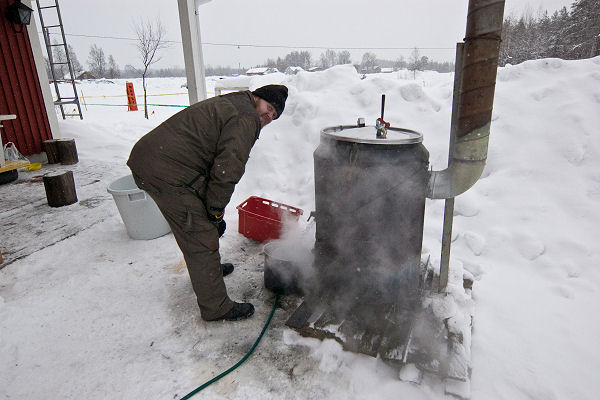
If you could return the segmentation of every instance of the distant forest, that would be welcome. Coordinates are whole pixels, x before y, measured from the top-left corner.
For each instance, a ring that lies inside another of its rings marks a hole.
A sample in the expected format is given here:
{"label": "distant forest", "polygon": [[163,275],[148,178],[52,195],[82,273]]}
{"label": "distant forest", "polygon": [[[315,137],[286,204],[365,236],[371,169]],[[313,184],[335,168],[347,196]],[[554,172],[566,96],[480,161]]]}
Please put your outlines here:
{"label": "distant forest", "polygon": [[547,12],[537,16],[525,15],[518,18],[510,16],[504,19],[499,60],[499,64],[503,66],[508,63],[515,65],[527,60],[546,58],[579,59],[595,57],[600,54],[600,0],[579,0],[572,3],[570,12],[565,7],[549,16]]}
{"label": "distant forest", "polygon": [[[530,11],[519,17],[509,16],[504,20],[498,65],[517,64],[527,60],[546,58],[577,59],[589,58],[600,55],[600,0],[576,0],[571,5],[569,10],[565,7],[549,16],[547,11],[532,16]],[[105,57],[103,49],[92,43],[85,68],[79,61],[71,46],[68,46],[69,56],[76,77],[81,79],[90,78],[132,78],[141,77],[141,70],[129,64],[121,69],[112,55]],[[375,53],[369,52],[363,54],[361,62],[354,67],[361,73],[379,72],[383,69],[408,69],[412,71],[433,70],[440,72],[449,72],[455,70],[452,62],[436,62],[421,54],[419,48],[414,48],[407,60],[401,56],[394,60],[378,59]],[[283,57],[268,60],[258,67],[274,67],[284,73],[288,67],[300,67],[306,70],[325,69],[334,65],[351,63],[349,51],[335,51],[329,49],[322,53],[318,59],[312,59],[309,51],[293,51]],[[207,65],[205,73],[209,76],[228,76],[246,73],[244,69]],[[149,77],[185,77],[185,69],[178,67],[153,69],[148,72]],[[67,60],[62,46],[55,46],[51,57],[56,64]],[[55,79],[64,79],[68,74],[68,68],[63,63],[55,67]],[[49,62],[46,58],[47,73],[51,77]]]}
{"label": "distant forest", "polygon": [[[371,52],[367,52],[363,54],[360,64],[354,64],[355,68],[362,73],[367,73],[380,72],[383,68],[398,70],[396,69],[423,70],[434,70],[440,72],[449,72],[454,70],[454,65],[450,62],[438,62],[430,60],[427,56],[421,56],[419,49],[415,47],[412,51],[408,61],[402,56],[395,60],[386,60],[377,58],[377,55]],[[335,65],[351,64],[350,53],[346,50],[338,52],[329,49],[320,55],[319,60],[313,60],[309,51],[294,51],[281,58],[273,59],[269,59],[261,66],[277,68],[279,71],[284,72],[290,67],[299,67],[305,70],[321,70],[329,68]]]}

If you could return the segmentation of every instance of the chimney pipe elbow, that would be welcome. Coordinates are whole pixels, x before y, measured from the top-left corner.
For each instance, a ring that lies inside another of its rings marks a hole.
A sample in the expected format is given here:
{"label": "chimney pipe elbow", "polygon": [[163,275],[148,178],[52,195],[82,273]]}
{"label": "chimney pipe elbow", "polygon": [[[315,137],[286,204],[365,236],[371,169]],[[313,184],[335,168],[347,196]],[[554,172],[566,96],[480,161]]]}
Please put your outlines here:
{"label": "chimney pipe elbow", "polygon": [[447,169],[440,171],[431,171],[428,186],[428,192],[427,197],[433,199],[443,199],[452,198],[463,193],[474,185],[480,177],[484,169],[487,157],[490,127],[490,123],[480,128],[476,129],[461,137],[457,137],[453,147],[453,152]]}
{"label": "chimney pipe elbow", "polygon": [[453,198],[465,192],[475,184],[483,172],[485,165],[485,160],[475,161],[455,160],[451,166],[444,170],[440,171],[431,171],[428,186],[428,192],[427,197],[431,199],[444,199]]}

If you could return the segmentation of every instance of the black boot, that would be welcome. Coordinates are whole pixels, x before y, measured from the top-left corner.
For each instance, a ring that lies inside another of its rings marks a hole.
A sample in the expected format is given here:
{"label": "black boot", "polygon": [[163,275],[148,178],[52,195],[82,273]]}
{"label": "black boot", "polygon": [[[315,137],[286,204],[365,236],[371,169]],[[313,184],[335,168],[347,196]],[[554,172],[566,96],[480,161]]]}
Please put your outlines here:
{"label": "black boot", "polygon": [[222,270],[223,276],[226,276],[230,274],[234,271],[234,265],[230,263],[225,263],[220,265]]}
{"label": "black boot", "polygon": [[217,321],[222,320],[233,321],[240,320],[248,318],[253,315],[254,311],[254,306],[250,303],[240,303],[234,302],[232,308],[226,313],[222,316],[211,320],[212,321]]}

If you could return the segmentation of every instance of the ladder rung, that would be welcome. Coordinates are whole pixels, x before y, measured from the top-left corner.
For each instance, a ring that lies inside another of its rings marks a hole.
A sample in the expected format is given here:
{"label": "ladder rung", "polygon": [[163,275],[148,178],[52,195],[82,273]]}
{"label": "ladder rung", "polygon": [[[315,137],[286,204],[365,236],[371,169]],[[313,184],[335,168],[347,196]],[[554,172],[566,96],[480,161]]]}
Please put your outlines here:
{"label": "ladder rung", "polygon": [[43,27],[46,28],[50,28],[57,27],[61,27],[61,25],[59,24],[55,25],[47,25]]}
{"label": "ladder rung", "polygon": [[62,65],[60,64],[66,65],[69,63],[67,62],[50,62],[50,65]]}
{"label": "ladder rung", "polygon": [[39,7],[39,9],[43,9],[54,8],[58,7],[55,5],[53,6],[49,6]]}
{"label": "ladder rung", "polygon": [[56,44],[52,44],[48,45],[51,47],[62,46],[66,45],[63,43],[58,43]]}
{"label": "ladder rung", "polygon": [[57,105],[71,104],[75,104],[78,103],[78,100],[70,100],[66,101],[63,100],[59,101],[55,101],[54,104]]}

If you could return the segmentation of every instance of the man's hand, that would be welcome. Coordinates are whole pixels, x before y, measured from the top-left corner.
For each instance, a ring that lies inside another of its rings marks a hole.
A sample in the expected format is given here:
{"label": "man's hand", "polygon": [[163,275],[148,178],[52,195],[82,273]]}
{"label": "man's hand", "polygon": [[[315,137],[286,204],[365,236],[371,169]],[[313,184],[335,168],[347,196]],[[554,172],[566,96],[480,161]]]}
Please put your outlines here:
{"label": "man's hand", "polygon": [[208,211],[207,214],[208,219],[217,229],[220,238],[224,233],[226,229],[226,223],[223,218],[224,216],[224,210],[220,210],[216,213],[212,213],[216,210],[213,210],[213,212]]}

